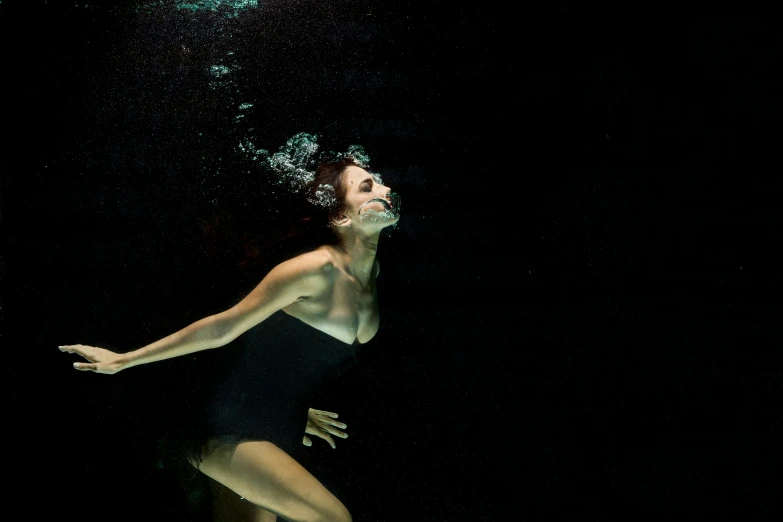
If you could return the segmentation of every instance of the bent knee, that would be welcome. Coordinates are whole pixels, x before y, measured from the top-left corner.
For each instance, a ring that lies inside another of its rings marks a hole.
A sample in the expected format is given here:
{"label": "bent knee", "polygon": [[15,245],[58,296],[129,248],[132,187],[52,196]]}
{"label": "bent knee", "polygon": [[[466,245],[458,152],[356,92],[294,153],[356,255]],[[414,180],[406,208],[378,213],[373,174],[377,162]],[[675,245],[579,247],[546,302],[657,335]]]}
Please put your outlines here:
{"label": "bent knee", "polygon": [[352,517],[350,513],[347,509],[344,509],[344,512],[340,515],[339,516],[338,520],[341,522],[352,522]]}
{"label": "bent knee", "polygon": [[323,513],[311,522],[352,522],[352,517],[346,507],[340,503],[339,506],[327,513]]}
{"label": "bent knee", "polygon": [[309,513],[304,513],[302,512],[288,515],[285,519],[294,522],[352,522],[352,516],[344,506],[339,509],[333,509],[313,511],[308,509]]}

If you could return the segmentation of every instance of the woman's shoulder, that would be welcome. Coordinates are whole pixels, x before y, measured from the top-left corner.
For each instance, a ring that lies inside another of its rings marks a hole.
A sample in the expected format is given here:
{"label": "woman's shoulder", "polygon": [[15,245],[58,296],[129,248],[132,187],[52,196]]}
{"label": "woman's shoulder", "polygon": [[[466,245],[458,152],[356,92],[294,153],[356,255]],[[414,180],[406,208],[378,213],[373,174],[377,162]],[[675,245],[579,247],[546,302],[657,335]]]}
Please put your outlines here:
{"label": "woman's shoulder", "polygon": [[333,247],[327,245],[298,255],[280,263],[277,268],[284,268],[298,272],[303,275],[308,275],[318,277],[330,277],[334,273],[337,262],[337,255]]}

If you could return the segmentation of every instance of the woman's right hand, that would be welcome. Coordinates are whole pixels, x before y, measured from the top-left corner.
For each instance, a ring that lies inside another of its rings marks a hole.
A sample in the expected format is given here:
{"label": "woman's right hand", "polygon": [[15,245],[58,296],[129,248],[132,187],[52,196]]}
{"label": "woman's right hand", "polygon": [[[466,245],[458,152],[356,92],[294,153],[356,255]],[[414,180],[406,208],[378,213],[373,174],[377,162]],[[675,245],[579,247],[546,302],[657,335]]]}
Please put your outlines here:
{"label": "woman's right hand", "polygon": [[75,362],[72,366],[79,371],[92,371],[96,373],[107,374],[114,374],[120,371],[123,367],[122,355],[102,348],[79,344],[75,345],[67,345],[59,346],[60,351],[70,353],[75,353],[90,361],[89,363],[81,362]]}

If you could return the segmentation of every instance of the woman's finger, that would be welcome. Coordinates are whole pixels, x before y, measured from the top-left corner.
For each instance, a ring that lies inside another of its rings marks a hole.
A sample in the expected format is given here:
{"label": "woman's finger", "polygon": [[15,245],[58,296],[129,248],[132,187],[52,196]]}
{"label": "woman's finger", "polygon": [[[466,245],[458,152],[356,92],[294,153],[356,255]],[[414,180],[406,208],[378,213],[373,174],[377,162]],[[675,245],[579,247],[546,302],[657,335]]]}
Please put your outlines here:
{"label": "woman's finger", "polygon": [[309,447],[312,446],[312,442],[309,437],[308,438],[306,434],[304,437],[303,435],[303,443],[304,445]]}
{"label": "woman's finger", "polygon": [[81,355],[83,352],[83,345],[63,345],[58,347],[61,351],[68,353],[76,353]]}
{"label": "woman's finger", "polygon": [[327,432],[340,437],[343,438],[348,438],[348,435],[334,428],[333,428],[326,426],[321,426],[321,429]]}
{"label": "woman's finger", "polygon": [[317,419],[316,423],[320,431],[321,430],[343,438],[347,438],[347,434],[339,430],[338,429],[327,424],[325,420],[321,419]]}
{"label": "woman's finger", "polygon": [[322,418],[324,419],[319,419],[321,423],[327,424],[340,428],[344,429],[347,428],[347,425],[341,422],[337,421],[333,421],[327,418]]}
{"label": "woman's finger", "polygon": [[328,416],[334,418],[338,418],[338,414],[336,413],[321,410],[313,409],[311,410],[315,412],[316,413],[322,415]]}
{"label": "woman's finger", "polygon": [[88,363],[83,363],[75,362],[77,363],[73,363],[73,367],[78,370],[85,371],[94,371],[98,368],[96,368],[96,364]]}
{"label": "woman's finger", "polygon": [[72,346],[67,346],[65,351],[68,353],[74,353],[83,357],[91,362],[95,362],[94,356],[95,356],[93,347],[84,345],[70,345]]}

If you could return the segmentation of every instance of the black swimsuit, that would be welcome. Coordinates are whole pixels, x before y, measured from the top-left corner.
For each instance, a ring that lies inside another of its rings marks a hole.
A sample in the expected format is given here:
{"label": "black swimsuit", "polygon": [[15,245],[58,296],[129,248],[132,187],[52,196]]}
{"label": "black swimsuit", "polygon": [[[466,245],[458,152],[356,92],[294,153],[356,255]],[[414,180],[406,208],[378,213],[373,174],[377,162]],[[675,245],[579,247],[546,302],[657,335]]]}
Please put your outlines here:
{"label": "black swimsuit", "polygon": [[245,440],[269,440],[289,454],[302,446],[311,398],[317,387],[334,379],[357,361],[360,343],[347,344],[280,310],[227,345],[217,350],[231,350],[229,363],[223,368],[217,368],[208,378],[209,383],[193,399],[186,402],[171,421],[168,434],[161,439],[166,442],[165,453],[176,458],[199,455],[207,441],[216,438],[224,442],[239,442]]}

